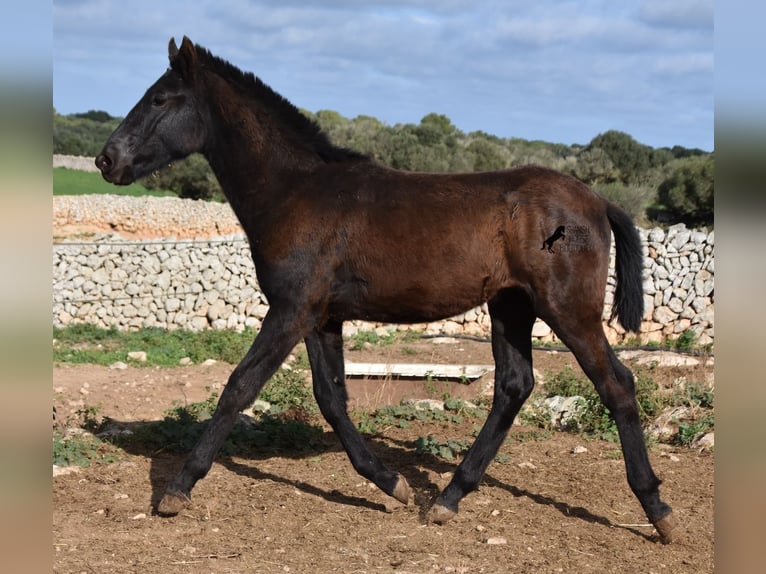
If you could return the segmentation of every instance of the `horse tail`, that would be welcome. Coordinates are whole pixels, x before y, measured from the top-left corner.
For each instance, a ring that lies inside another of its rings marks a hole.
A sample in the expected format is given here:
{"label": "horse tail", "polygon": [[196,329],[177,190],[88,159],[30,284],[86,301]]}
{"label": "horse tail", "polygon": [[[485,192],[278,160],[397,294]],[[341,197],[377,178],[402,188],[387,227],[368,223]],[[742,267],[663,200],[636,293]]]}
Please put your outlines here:
{"label": "horse tail", "polygon": [[607,216],[615,238],[616,258],[615,266],[616,276],[616,286],[612,308],[611,319],[618,318],[620,324],[628,331],[639,332],[644,310],[642,271],[643,267],[643,259],[641,239],[630,217],[621,208],[609,202],[607,209]]}

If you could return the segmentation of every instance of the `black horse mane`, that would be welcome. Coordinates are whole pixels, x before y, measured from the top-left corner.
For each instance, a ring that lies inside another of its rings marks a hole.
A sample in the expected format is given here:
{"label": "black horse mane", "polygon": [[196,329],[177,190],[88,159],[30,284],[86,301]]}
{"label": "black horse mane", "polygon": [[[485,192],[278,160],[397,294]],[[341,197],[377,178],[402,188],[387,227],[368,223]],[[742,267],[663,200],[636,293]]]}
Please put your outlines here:
{"label": "black horse mane", "polygon": [[245,72],[223,59],[212,54],[202,46],[195,45],[198,58],[202,66],[214,72],[223,78],[235,84],[276,113],[279,119],[309,144],[312,149],[327,163],[366,159],[370,157],[354,150],[334,145],[322,130],[317,122],[308,117],[289,101],[281,95],[276,92],[251,72]]}

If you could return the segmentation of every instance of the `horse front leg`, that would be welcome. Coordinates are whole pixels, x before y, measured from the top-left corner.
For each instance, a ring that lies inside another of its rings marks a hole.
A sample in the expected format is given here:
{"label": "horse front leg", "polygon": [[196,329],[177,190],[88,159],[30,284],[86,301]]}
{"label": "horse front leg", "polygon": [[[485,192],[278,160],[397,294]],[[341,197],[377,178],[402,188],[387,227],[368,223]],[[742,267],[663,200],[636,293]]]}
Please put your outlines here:
{"label": "horse front leg", "polygon": [[311,367],[314,393],[321,412],[339,438],[353,466],[358,473],[375,484],[384,492],[405,504],[409,504],[412,497],[411,490],[406,480],[398,473],[387,469],[377,456],[371,452],[347,412],[347,392],[345,384],[342,331],[342,323],[330,322],[324,328],[316,330],[305,339]]}
{"label": "horse front leg", "polygon": [[303,333],[302,324],[292,316],[278,311],[272,306],[263,321],[262,328],[246,355],[231,374],[218,402],[215,412],[205,428],[201,437],[188,456],[182,469],[167,488],[156,510],[163,515],[176,515],[190,503],[192,487],[208,473],[218,452],[230,433],[239,413],[253,403],[263,386],[277,370],[300,339]]}

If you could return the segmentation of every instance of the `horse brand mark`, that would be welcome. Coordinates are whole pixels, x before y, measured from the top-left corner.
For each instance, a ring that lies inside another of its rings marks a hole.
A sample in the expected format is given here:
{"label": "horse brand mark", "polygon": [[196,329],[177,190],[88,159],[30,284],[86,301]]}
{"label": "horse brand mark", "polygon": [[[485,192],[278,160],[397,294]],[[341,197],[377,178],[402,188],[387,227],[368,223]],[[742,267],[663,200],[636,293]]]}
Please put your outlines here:
{"label": "horse brand mark", "polygon": [[567,239],[561,247],[561,252],[578,252],[589,251],[592,247],[590,241],[590,228],[588,225],[574,224],[567,224],[566,227],[567,235]]}
{"label": "horse brand mark", "polygon": [[544,240],[543,245],[540,250],[547,249],[547,251],[554,254],[553,245],[557,240],[561,239],[565,239],[565,226],[561,225],[563,226],[559,226],[551,236]]}
{"label": "horse brand mark", "polygon": [[[544,240],[541,250],[546,250],[551,253],[580,252],[591,250],[590,237],[590,228],[588,225],[574,224],[565,224],[557,227],[553,234]],[[559,242],[557,250],[554,250],[554,243]]]}

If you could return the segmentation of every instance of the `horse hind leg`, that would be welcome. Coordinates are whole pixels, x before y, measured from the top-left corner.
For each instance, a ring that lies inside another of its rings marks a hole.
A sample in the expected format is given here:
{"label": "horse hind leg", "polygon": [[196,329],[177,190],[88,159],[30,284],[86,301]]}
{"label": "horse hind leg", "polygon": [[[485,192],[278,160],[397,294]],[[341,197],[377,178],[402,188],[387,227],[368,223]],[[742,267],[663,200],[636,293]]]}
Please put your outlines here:
{"label": "horse hind leg", "polygon": [[546,320],[560,339],[570,348],[584,372],[594,384],[603,403],[609,410],[617,426],[623,452],[629,486],[657,531],[663,544],[671,542],[676,524],[671,507],[661,500],[659,490],[661,482],[651,467],[641,425],[635,391],[634,378],[630,370],[618,360],[604,335],[600,320],[566,322],[552,318]]}
{"label": "horse hind leg", "polygon": [[347,395],[344,370],[342,328],[340,323],[331,323],[321,330],[317,330],[305,339],[312,372],[314,394],[321,412],[339,438],[353,466],[358,473],[375,484],[384,492],[405,505],[409,505],[413,497],[412,492],[406,480],[398,473],[387,469],[377,456],[371,452],[347,412]]}
{"label": "horse hind leg", "polygon": [[455,473],[451,481],[434,503],[427,516],[428,522],[443,523],[457,515],[459,501],[470,492],[476,490],[489,465],[495,457],[500,446],[504,440],[513,421],[534,387],[532,364],[531,332],[535,317],[531,301],[522,290],[510,290],[502,293],[488,304],[492,323],[492,349],[496,366],[493,405],[482,429]]}

